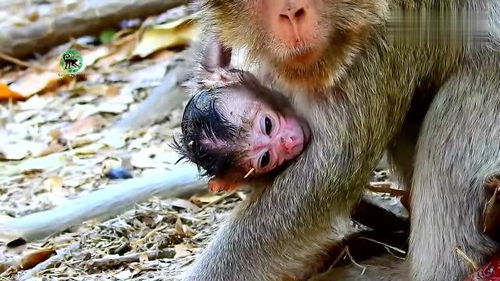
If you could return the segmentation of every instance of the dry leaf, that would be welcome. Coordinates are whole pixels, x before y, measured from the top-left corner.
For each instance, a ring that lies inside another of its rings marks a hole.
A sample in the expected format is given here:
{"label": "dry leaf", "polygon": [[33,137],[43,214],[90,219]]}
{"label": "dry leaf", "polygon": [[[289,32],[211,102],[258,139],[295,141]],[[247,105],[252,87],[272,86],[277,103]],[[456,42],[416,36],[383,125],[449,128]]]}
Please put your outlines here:
{"label": "dry leaf", "polygon": [[0,159],[2,158],[8,160],[20,160],[25,158],[29,156],[38,156],[46,149],[46,145],[38,142],[30,141],[18,140],[20,141],[14,142],[0,143]]}
{"label": "dry leaf", "polygon": [[27,157],[29,155],[29,151],[27,147],[24,147],[15,143],[8,143],[6,144],[0,144],[0,159],[7,160],[20,160]]}
{"label": "dry leaf", "polygon": [[72,120],[75,121],[95,114],[99,112],[98,106],[97,105],[89,104],[75,104],[67,113],[68,117]]}
{"label": "dry leaf", "polygon": [[5,100],[13,99],[14,100],[18,100],[23,98],[23,96],[12,90],[8,88],[5,84],[1,83],[0,84],[0,101]]}
{"label": "dry leaf", "polygon": [[119,131],[111,130],[113,131],[108,132],[100,142],[112,148],[118,149],[123,147],[126,145],[126,141],[127,135]]}
{"label": "dry leaf", "polygon": [[97,115],[88,116],[81,119],[75,122],[70,125],[63,128],[60,131],[59,137],[63,139],[70,140],[80,136],[92,133],[100,129],[106,122],[101,116]]}
{"label": "dry leaf", "polygon": [[188,45],[197,35],[199,30],[198,30],[196,25],[192,16],[190,16],[168,23],[154,26],[145,30],[139,43],[134,50],[133,55],[137,55],[141,57],[145,57],[158,50],[177,46]]}
{"label": "dry leaf", "polygon": [[63,151],[65,148],[64,146],[56,141],[51,141],[47,147],[43,150],[40,152],[39,156],[46,156],[55,153]]}
{"label": "dry leaf", "polygon": [[156,61],[160,61],[165,60],[169,58],[173,55],[175,54],[175,52],[170,50],[161,50],[159,51],[154,53],[151,58],[152,59]]}
{"label": "dry leaf", "polygon": [[23,97],[29,97],[45,89],[45,88],[61,79],[61,77],[58,73],[54,72],[48,72],[50,71],[39,73],[35,71],[31,71],[9,86],[10,90],[19,93]]}
{"label": "dry leaf", "polygon": [[173,199],[170,203],[172,206],[186,209],[192,211],[197,212],[201,209],[199,207],[187,200],[178,198],[177,199]]}
{"label": "dry leaf", "polygon": [[190,198],[190,200],[205,203],[212,203],[220,199],[223,196],[212,193],[208,193],[200,195],[195,195]]}
{"label": "dry leaf", "polygon": [[236,193],[240,199],[244,201],[248,197],[247,194],[243,193],[245,192],[238,191],[240,192],[236,192]]}
{"label": "dry leaf", "polygon": [[176,259],[189,256],[191,255],[191,252],[188,250],[192,248],[192,247],[188,245],[184,244],[179,244],[174,246],[175,254],[174,259]]}
{"label": "dry leaf", "polygon": [[16,113],[13,117],[13,118],[16,123],[20,123],[32,118],[33,117],[40,113],[39,112],[38,110],[25,110],[27,111],[23,111]]}
{"label": "dry leaf", "polygon": [[83,65],[82,71],[87,67],[94,64],[99,59],[104,57],[110,53],[110,49],[107,45],[103,45],[95,49],[81,51],[80,53],[82,57]]}
{"label": "dry leaf", "polygon": [[11,175],[20,174],[27,171],[36,170],[52,170],[61,167],[66,163],[64,154],[53,154],[46,156],[38,158],[28,159],[22,161],[17,164],[11,165],[4,165],[0,171],[0,175]]}
{"label": "dry leaf", "polygon": [[108,68],[112,65],[119,62],[123,61],[127,59],[131,56],[132,52],[136,46],[137,42],[135,39],[137,35],[133,34],[128,36],[127,35],[127,40],[123,40],[120,44],[114,44],[112,51],[109,52],[108,55],[100,59],[96,62],[96,66],[100,68]]}
{"label": "dry leaf", "polygon": [[187,226],[188,225],[183,224],[181,219],[179,218],[177,218],[175,226],[175,230],[178,235],[185,237],[190,237],[194,236],[194,231]]}
{"label": "dry leaf", "polygon": [[113,277],[119,280],[132,280],[132,277],[133,273],[129,270],[123,270],[118,273],[113,275]]}
{"label": "dry leaf", "polygon": [[24,110],[41,110],[51,103],[54,102],[54,98],[50,96],[46,96],[34,95],[24,102],[22,102],[18,103],[19,107],[19,109]]}
{"label": "dry leaf", "polygon": [[24,256],[18,263],[17,267],[20,269],[28,269],[32,268],[40,263],[45,261],[46,260],[55,253],[55,252],[54,248],[50,247],[51,248],[46,248],[31,252]]}
{"label": "dry leaf", "polygon": [[[96,139],[92,140],[89,139],[87,143],[89,143],[88,145],[81,147],[78,148],[73,150],[75,156],[93,155],[97,153],[103,149],[104,145],[103,143],[99,142],[94,142],[95,140]],[[77,144],[79,143],[74,143]]]}
{"label": "dry leaf", "polygon": [[[105,89],[103,92],[106,96],[111,97],[117,96],[119,92],[119,87],[116,85],[110,84],[112,85],[104,85]],[[133,99],[132,97],[132,101],[133,103]]]}
{"label": "dry leaf", "polygon": [[185,234],[184,233],[182,225],[183,226],[182,220],[178,217],[175,224],[175,229],[177,233],[177,234],[181,235]]}
{"label": "dry leaf", "polygon": [[[37,93],[44,91],[53,91],[61,86],[75,80],[71,77],[66,75],[61,75],[59,67],[59,56],[51,59],[51,61],[44,67],[50,71],[39,72],[35,70],[30,70],[22,77],[9,86],[10,91],[15,92],[24,97],[29,97]],[[102,46],[95,49],[81,51],[81,53],[83,64],[82,71],[88,66],[94,64],[95,61],[109,53],[109,48],[105,46]],[[1,91],[0,96],[1,98]]]}
{"label": "dry leaf", "polygon": [[104,102],[100,104],[98,108],[97,107],[98,112],[105,113],[110,113],[119,114],[124,112],[128,109],[128,105],[127,104],[111,102]]}
{"label": "dry leaf", "polygon": [[51,176],[44,180],[42,184],[42,187],[46,190],[53,193],[61,193],[61,192],[63,185],[63,180],[61,177],[57,176]]}

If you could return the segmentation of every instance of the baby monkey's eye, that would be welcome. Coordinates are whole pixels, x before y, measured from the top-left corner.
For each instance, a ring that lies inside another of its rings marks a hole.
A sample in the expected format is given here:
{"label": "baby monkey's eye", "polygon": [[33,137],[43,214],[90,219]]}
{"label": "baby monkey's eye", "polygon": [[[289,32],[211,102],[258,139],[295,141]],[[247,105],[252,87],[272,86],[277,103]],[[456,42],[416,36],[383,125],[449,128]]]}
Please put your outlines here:
{"label": "baby monkey's eye", "polygon": [[264,121],[265,123],[265,133],[268,135],[270,135],[272,130],[272,122],[270,118],[266,116]]}
{"label": "baby monkey's eye", "polygon": [[268,150],[267,152],[265,152],[262,156],[260,160],[260,168],[263,168],[267,166],[270,162],[270,154]]}

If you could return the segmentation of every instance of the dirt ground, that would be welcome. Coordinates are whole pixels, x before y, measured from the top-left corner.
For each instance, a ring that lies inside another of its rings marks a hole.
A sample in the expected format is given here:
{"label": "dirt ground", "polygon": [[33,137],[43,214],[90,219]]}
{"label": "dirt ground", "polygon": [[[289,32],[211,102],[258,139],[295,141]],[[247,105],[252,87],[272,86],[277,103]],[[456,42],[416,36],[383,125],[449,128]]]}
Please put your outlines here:
{"label": "dirt ground", "polygon": [[[182,110],[182,103],[153,125],[137,130],[130,130],[110,138],[110,131],[123,114],[136,108],[168,74],[168,68],[176,64],[176,54],[188,46],[195,37],[186,7],[181,6],[165,13],[148,19],[148,23],[128,21],[123,24],[131,29],[105,43],[100,36],[87,36],[54,48],[47,53],[23,60],[24,65],[9,64],[0,67],[0,225],[8,225],[15,218],[50,209],[111,184],[120,183],[124,173],[136,177],[146,177],[155,171],[174,169],[178,157],[171,149],[172,138],[177,131]],[[228,194],[195,194],[190,197],[161,200],[153,198],[120,215],[104,221],[92,220],[42,240],[20,245],[9,244],[9,233],[0,233],[0,280],[175,280],[205,244],[226,214],[245,195],[240,192]],[[30,17],[52,17],[63,12],[69,1],[25,1],[11,1],[12,6],[2,2],[0,13],[10,20],[2,22],[2,28],[27,25]],[[61,53],[70,48],[78,50],[87,66],[75,77],[59,75],[58,61]],[[174,41],[171,45],[139,39],[137,24],[144,24],[146,32],[161,30],[159,39]],[[173,25],[169,27],[160,27],[165,23]]]}

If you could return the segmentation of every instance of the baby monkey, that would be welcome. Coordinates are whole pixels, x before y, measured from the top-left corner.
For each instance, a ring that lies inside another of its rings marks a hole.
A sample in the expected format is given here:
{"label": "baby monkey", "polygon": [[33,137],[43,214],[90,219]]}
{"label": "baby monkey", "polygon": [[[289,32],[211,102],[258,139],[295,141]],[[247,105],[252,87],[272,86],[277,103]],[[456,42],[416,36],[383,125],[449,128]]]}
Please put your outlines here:
{"label": "baby monkey", "polygon": [[271,180],[304,151],[310,139],[310,129],[306,121],[298,115],[287,98],[282,94],[264,86],[249,72],[229,68],[230,54],[221,48],[214,47],[212,53],[211,60],[205,60],[201,74],[205,79],[194,87],[194,94],[185,107],[181,125],[182,135],[175,143],[175,148],[183,157],[194,163],[204,170],[204,175],[209,176],[209,189],[215,192],[235,189],[242,185],[260,183]]}

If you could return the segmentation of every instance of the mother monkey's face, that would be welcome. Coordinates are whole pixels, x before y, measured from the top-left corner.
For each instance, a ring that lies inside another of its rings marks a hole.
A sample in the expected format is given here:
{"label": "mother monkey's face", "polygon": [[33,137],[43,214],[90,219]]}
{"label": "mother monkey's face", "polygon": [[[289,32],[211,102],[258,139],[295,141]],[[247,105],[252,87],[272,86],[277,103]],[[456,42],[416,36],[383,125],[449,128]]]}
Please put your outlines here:
{"label": "mother monkey's face", "polygon": [[370,28],[381,22],[381,16],[386,10],[386,1],[374,0],[219,0],[198,0],[205,11],[206,26],[215,26],[223,44],[234,49],[243,48],[249,50],[249,59],[261,63],[266,63],[273,69],[272,73],[278,78],[287,83],[308,88],[320,88],[331,85],[341,76],[345,69],[353,60],[358,52],[365,34]]}

